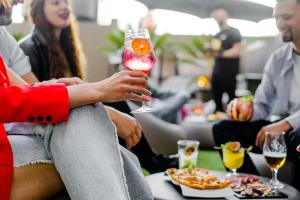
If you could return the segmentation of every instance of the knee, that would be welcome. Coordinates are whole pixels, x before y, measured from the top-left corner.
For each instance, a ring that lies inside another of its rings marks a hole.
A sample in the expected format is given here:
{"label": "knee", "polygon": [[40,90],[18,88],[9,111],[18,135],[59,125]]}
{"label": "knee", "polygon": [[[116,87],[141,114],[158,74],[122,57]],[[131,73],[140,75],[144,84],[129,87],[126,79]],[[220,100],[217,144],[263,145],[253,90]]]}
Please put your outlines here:
{"label": "knee", "polygon": [[229,126],[230,124],[231,126],[232,122],[231,120],[222,120],[218,122],[213,125],[213,134],[216,135],[220,134],[221,133],[225,131],[223,130],[226,130]]}
{"label": "knee", "polygon": [[219,145],[225,142],[227,142],[222,140],[222,138],[226,137],[226,135],[230,134],[228,128],[232,123],[232,121],[230,120],[223,120],[214,124],[212,129],[214,141],[215,141],[216,145]]}
{"label": "knee", "polygon": [[298,152],[296,148],[297,148],[300,143],[300,128],[298,128],[294,130],[288,134],[287,139],[288,155],[289,158],[292,159],[297,159],[298,161],[300,153]]}

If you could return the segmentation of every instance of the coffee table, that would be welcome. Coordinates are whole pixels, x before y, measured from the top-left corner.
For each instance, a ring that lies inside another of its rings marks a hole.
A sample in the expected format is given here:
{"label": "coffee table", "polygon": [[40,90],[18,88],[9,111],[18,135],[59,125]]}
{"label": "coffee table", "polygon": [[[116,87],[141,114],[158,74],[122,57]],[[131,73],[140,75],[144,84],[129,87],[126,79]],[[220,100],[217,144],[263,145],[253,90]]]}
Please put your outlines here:
{"label": "coffee table", "polygon": [[[181,194],[181,192],[174,187],[170,182],[166,180],[164,173],[160,173],[156,173],[146,177],[147,180],[152,190],[155,200],[186,200],[191,199],[195,200],[199,199],[200,200],[204,200],[204,198],[184,198]],[[285,184],[285,188],[279,190],[288,196],[288,198],[276,198],[276,200],[288,200],[286,199],[299,200],[300,198],[300,194],[298,190],[291,186],[287,184]],[[233,197],[222,198],[220,199],[235,200],[239,200],[239,198],[233,196]],[[216,173],[224,176],[227,172],[215,171],[214,172]],[[269,179],[265,177],[260,177],[260,179],[265,181],[269,181]],[[215,197],[214,200],[218,200]],[[252,197],[251,200],[255,200]]]}

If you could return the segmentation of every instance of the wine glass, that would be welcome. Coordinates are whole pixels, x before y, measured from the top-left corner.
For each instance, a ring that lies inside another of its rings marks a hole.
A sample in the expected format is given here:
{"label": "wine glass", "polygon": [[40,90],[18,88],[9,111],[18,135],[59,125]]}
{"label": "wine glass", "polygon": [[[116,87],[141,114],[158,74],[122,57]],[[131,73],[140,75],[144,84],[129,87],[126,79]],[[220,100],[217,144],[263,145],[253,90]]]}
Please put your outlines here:
{"label": "wine glass", "polygon": [[286,160],[287,152],[287,150],[284,138],[284,132],[275,134],[266,132],[265,136],[265,140],[263,148],[263,154],[268,165],[271,169],[272,173],[272,178],[269,184],[275,188],[282,188],[285,186],[280,182],[278,181],[277,176],[278,171],[284,164]]}
{"label": "wine glass", "polygon": [[[140,71],[145,73],[148,74],[151,69],[152,69],[156,62],[156,59],[152,45],[149,33],[147,29],[131,30],[132,29],[125,31],[125,40],[123,56],[123,64],[127,69],[132,70]],[[134,111],[132,111],[132,113],[136,113],[153,112],[157,110],[157,108],[153,108],[147,107],[145,102],[143,102],[141,107],[138,109]]]}
{"label": "wine glass", "polygon": [[234,151],[228,148],[224,147],[222,147],[223,161],[224,164],[226,168],[230,169],[231,172],[227,174],[226,175],[227,178],[232,178],[234,179],[237,175],[237,169],[238,169],[243,165],[245,153],[245,149],[243,148],[237,149],[239,150]]}

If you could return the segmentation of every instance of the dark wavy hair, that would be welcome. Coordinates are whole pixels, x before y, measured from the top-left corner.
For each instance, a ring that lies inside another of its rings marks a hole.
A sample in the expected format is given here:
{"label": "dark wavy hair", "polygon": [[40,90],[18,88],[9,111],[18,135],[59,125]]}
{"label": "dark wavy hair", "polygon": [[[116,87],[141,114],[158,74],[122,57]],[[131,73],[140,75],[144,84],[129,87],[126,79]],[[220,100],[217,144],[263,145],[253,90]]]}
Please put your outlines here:
{"label": "dark wavy hair", "polygon": [[56,40],[54,34],[54,29],[53,25],[49,23],[45,15],[44,10],[45,0],[31,0],[29,10],[28,17],[36,27],[43,35],[47,42],[49,54],[50,74],[50,78],[60,78],[74,76],[81,78],[84,78],[84,70],[86,62],[85,57],[82,51],[81,43],[79,39],[78,32],[78,28],[76,20],[73,14],[71,14],[71,20],[70,25],[63,29],[60,37],[59,41]]}

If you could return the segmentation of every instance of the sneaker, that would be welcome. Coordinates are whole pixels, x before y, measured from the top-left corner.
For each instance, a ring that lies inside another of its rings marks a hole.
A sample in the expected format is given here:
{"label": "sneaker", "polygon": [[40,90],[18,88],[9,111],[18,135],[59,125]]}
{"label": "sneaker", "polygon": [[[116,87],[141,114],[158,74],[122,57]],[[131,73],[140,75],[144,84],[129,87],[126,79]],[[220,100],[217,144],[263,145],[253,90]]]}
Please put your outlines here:
{"label": "sneaker", "polygon": [[178,158],[174,157],[168,157],[161,155],[156,155],[154,156],[153,156],[146,162],[142,164],[143,169],[144,168],[151,173],[155,173],[162,172],[169,168],[178,168]]}

